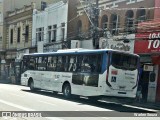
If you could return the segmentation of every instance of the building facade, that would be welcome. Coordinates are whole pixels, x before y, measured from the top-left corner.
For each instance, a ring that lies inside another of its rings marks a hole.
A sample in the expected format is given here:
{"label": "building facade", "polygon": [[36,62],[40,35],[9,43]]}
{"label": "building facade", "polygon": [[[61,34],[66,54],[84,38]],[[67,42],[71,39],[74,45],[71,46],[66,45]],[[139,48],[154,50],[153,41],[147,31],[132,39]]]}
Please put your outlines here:
{"label": "building facade", "polygon": [[27,49],[31,47],[32,25],[32,16],[34,5],[33,3],[33,5],[25,6],[23,8],[10,12],[8,12],[8,14],[5,20],[6,20],[6,56],[6,60],[11,60],[15,61],[16,57],[18,59],[20,57],[18,53],[19,52],[23,49]]}
{"label": "building facade", "polygon": [[58,1],[56,0],[21,0],[21,2],[18,0],[0,0],[0,55],[2,60],[5,60],[5,56],[6,44],[6,34],[5,34],[6,29],[5,25],[6,27],[5,18],[6,18],[8,14],[7,12],[10,11],[15,11],[15,9],[17,10],[21,8],[25,5],[27,6],[33,4],[31,3],[35,3],[35,7],[38,9],[41,9],[42,5],[41,1],[42,3],[42,1],[48,3],[48,4]]}
{"label": "building facade", "polygon": [[143,71],[141,79],[141,84],[147,86],[146,91],[147,92],[148,92],[146,100],[153,102],[158,101],[156,102],[160,102],[160,94],[159,96],[160,90],[160,73],[160,61],[159,63],[160,57],[160,48],[159,50],[160,44],[160,39],[159,41],[160,35],[160,28],[159,23],[160,19],[156,19],[156,20],[149,21],[147,22],[143,22],[138,25],[139,27],[139,28],[136,34],[136,38],[135,43],[134,52],[140,55],[142,67]]}
{"label": "building facade", "polygon": [[75,0],[70,0],[68,1],[60,1],[47,7],[44,11],[40,12],[39,11],[35,9],[33,13],[33,17],[32,44],[33,47],[37,45],[37,52],[49,52],[56,51],[59,49],[63,49],[70,48],[69,43],[70,39],[74,39],[75,30],[74,28],[76,19],[78,18],[76,12],[75,5],[77,1]]}
{"label": "building facade", "polygon": [[160,61],[159,63],[160,57],[160,48],[159,50],[160,44],[160,25],[159,27],[160,19],[160,14],[159,16],[160,8],[159,10],[160,5],[160,1],[158,0],[154,0],[155,6],[153,7],[154,9],[154,14],[153,12],[154,17],[152,20],[144,22],[138,24],[136,36],[135,41],[134,52],[140,55],[140,58],[143,69],[142,68],[143,72],[141,78],[141,84],[145,86],[146,86],[146,91],[143,91],[147,93],[144,97],[146,97],[147,101],[154,102],[160,102]]}
{"label": "building facade", "polygon": [[[103,31],[102,37],[99,33],[99,39],[97,39],[99,44],[99,48],[108,48],[121,50],[139,54],[140,56],[141,67],[142,71],[139,85],[140,84],[143,88],[143,100],[151,102],[160,102],[160,95],[159,97],[160,89],[159,64],[159,25],[160,16],[159,13],[160,1],[158,0],[103,0],[99,0],[98,3],[99,14],[98,23],[98,29]],[[77,35],[82,37],[79,41],[82,48],[86,48],[85,44],[90,45],[88,48],[95,49],[93,42],[93,35],[92,37],[93,28],[92,17],[95,17],[95,13],[94,6],[90,3],[95,3],[95,0],[81,0],[77,7],[77,14],[79,15],[79,19],[77,21],[77,31],[78,29]],[[86,35],[91,38],[89,40],[86,39]],[[91,33],[90,35],[85,33]]]}
{"label": "building facade", "polygon": [[[150,20],[154,18],[154,13],[155,9],[152,8],[155,7],[155,1],[147,0],[100,0],[98,2],[99,14],[98,25],[98,29],[102,31],[106,31],[110,33],[111,36],[126,36],[130,34],[135,34],[137,26],[138,23],[144,21]],[[94,6],[90,3],[95,3],[95,0],[81,0],[81,1],[77,6],[77,14],[80,16],[78,21],[77,22],[77,30],[78,30],[77,34],[83,38],[86,38],[87,33],[93,32],[93,23],[91,23],[91,20],[95,13]],[[87,35],[91,37],[92,37],[92,33],[90,34]],[[99,36],[101,37],[101,33]],[[98,47],[101,48],[101,46]]]}
{"label": "building facade", "polygon": [[[25,6],[23,8],[10,12],[8,12],[8,14],[5,20],[6,22],[6,46],[5,57],[6,63],[5,68],[8,72],[8,76],[12,76],[16,73],[17,75],[20,74],[15,72],[20,72],[19,69],[20,69],[18,65],[16,68],[16,62],[17,64],[19,59],[20,60],[23,54],[31,52],[32,49],[31,48],[32,24],[32,16],[34,5],[33,3],[33,5]],[[16,79],[18,79],[17,77],[16,75]]]}
{"label": "building facade", "polygon": [[[26,0],[21,0],[21,2],[18,1],[20,0],[2,0],[1,3],[1,20],[3,24],[1,26],[1,30],[0,32],[2,36],[1,38],[2,38],[0,42],[1,47],[0,49],[1,67],[2,79],[8,78],[8,75],[9,77],[12,70],[13,72],[11,73],[15,74],[15,65],[13,68],[13,63],[21,58],[23,54],[28,53],[35,52],[35,50],[32,46],[31,41],[32,43],[32,19],[33,9],[35,9],[44,10],[47,5],[48,4],[56,2],[56,0]],[[4,75],[5,77],[5,78],[3,77]]]}

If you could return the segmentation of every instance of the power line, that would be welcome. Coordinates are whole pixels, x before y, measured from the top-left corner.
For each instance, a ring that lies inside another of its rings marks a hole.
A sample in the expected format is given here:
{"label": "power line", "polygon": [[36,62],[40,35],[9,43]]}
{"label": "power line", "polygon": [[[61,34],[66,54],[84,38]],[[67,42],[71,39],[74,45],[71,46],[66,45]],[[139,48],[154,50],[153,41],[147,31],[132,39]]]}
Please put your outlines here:
{"label": "power line", "polygon": [[150,7],[144,8],[146,7],[142,7],[138,8],[107,8],[103,10],[119,10],[117,11],[126,10],[149,10],[156,9],[160,9],[160,7]]}
{"label": "power line", "polygon": [[90,23],[91,23],[92,26],[94,26],[94,25],[87,12],[81,1],[81,0],[78,1],[80,2],[82,7],[83,7],[83,9],[85,12],[88,18]]}

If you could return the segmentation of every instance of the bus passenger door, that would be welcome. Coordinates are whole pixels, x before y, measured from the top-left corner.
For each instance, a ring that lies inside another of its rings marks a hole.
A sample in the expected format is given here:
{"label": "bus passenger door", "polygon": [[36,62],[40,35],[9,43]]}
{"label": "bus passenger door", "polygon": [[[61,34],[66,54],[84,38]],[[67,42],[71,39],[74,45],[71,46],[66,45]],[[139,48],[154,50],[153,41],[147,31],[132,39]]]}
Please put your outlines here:
{"label": "bus passenger door", "polygon": [[83,79],[84,79],[84,75],[80,73],[73,73],[72,78],[72,94],[81,95],[83,95],[83,86],[84,82]]}
{"label": "bus passenger door", "polygon": [[97,94],[98,85],[98,81],[99,75],[97,74],[79,73],[80,74],[76,73],[78,74],[73,74],[72,81],[73,86],[72,84],[74,91],[73,89],[73,94],[76,94],[84,96],[89,96],[91,95],[96,96]]}

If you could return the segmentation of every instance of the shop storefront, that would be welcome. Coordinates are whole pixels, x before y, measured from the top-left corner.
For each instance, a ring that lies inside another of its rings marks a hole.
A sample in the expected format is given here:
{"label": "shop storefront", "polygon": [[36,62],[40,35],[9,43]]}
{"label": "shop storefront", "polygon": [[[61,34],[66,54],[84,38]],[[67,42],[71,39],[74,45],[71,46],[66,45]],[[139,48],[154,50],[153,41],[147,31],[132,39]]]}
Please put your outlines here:
{"label": "shop storefront", "polygon": [[143,87],[146,101],[151,102],[160,102],[160,32],[157,32],[157,30],[146,30],[146,32],[144,31],[139,31],[136,35],[135,45],[134,49],[134,53],[135,53],[140,55],[142,71],[141,78],[142,83]]}

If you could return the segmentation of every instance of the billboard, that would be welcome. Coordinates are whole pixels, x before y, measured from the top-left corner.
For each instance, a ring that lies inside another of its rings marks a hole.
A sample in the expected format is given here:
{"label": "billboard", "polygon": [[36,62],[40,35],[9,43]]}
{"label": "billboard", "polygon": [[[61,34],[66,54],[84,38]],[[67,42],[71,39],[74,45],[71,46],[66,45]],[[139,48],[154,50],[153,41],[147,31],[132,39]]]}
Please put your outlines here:
{"label": "billboard", "polygon": [[[134,52],[134,48],[135,34],[132,34],[125,36],[126,37],[122,36],[113,37],[113,41],[112,39],[108,39],[108,48],[110,49],[119,50],[127,52],[132,53]],[[125,39],[129,41],[126,42],[124,41]]]}

